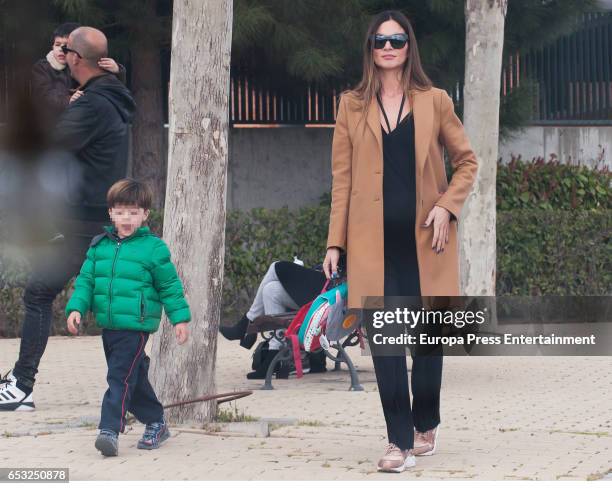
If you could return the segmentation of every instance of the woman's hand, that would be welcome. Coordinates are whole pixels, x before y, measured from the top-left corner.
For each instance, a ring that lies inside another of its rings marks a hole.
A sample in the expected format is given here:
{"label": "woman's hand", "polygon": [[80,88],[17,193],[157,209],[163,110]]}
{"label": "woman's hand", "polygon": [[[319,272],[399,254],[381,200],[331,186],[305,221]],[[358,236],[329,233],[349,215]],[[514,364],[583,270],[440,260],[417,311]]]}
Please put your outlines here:
{"label": "woman's hand", "polygon": [[340,249],[336,247],[331,247],[327,249],[325,258],[323,264],[323,270],[325,274],[327,279],[331,278],[332,273],[337,273],[337,268],[340,256]]}
{"label": "woman's hand", "polygon": [[435,205],[429,213],[425,222],[421,227],[429,227],[433,221],[434,232],[432,242],[432,248],[438,253],[444,251],[444,244],[448,242],[448,237],[450,216],[450,212],[445,208]]}

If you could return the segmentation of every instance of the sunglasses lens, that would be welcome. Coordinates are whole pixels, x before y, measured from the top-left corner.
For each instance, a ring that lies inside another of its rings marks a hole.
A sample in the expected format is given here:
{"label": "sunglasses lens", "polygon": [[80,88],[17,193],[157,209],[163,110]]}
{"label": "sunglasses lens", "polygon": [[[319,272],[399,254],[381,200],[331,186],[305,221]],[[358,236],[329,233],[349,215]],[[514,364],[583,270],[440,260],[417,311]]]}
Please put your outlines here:
{"label": "sunglasses lens", "polygon": [[400,49],[404,47],[407,43],[407,39],[403,38],[392,37],[380,36],[376,36],[374,40],[374,49],[384,49],[385,46],[388,40],[389,41],[393,49]]}

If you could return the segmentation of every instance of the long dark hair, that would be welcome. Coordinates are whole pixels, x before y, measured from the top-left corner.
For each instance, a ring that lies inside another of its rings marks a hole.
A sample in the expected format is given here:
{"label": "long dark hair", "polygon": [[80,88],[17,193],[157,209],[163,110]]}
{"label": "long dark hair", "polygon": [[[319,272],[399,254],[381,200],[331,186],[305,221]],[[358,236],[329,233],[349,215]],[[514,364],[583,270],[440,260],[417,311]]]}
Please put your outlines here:
{"label": "long dark hair", "polygon": [[381,82],[379,74],[379,68],[375,65],[373,56],[374,46],[373,38],[381,24],[389,20],[397,22],[408,35],[409,46],[407,59],[403,67],[401,81],[405,94],[409,97],[411,106],[413,101],[412,95],[415,90],[427,90],[432,87],[432,82],[423,69],[413,28],[408,18],[401,12],[394,10],[386,10],[373,17],[368,27],[363,47],[363,66],[362,79],[353,90],[348,91],[363,102],[363,115],[365,116],[372,100],[381,89]]}

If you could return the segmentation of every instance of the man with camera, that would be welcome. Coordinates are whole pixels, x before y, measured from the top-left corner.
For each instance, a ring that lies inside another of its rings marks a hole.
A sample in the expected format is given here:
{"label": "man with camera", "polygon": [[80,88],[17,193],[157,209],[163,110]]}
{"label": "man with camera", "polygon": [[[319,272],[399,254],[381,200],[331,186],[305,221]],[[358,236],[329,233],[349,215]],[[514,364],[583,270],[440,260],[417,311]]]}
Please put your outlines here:
{"label": "man with camera", "polygon": [[135,104],[130,92],[121,81],[99,63],[108,56],[106,36],[99,30],[89,27],[79,27],[71,32],[66,43],[61,48],[72,77],[80,84],[77,94],[62,113],[51,137],[54,146],[65,154],[59,170],[62,174],[65,213],[56,217],[54,224],[58,232],[36,250],[31,259],[31,274],[24,292],[25,314],[22,329],[19,357],[11,373],[0,379],[0,411],[30,411],[34,409],[32,392],[39,364],[45,350],[51,326],[53,302],[69,281],[78,273],[91,240],[108,221],[106,194],[113,183],[126,176],[128,152],[129,125],[135,110]]}

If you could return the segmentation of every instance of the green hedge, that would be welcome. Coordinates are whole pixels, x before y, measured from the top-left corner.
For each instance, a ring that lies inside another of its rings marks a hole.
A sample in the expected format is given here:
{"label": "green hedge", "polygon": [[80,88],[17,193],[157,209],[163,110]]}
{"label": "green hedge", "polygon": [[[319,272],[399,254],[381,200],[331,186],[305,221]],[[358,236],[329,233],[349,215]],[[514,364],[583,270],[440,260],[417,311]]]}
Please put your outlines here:
{"label": "green hedge", "polygon": [[514,157],[507,165],[499,164],[497,171],[497,211],[506,211],[520,209],[543,209],[547,210],[560,209],[567,210],[580,209],[584,210],[610,208],[612,201],[612,174],[607,168],[599,169],[591,169],[581,165],[561,164],[553,154],[547,162],[541,157],[528,162]]}
{"label": "green hedge", "polygon": [[612,289],[612,211],[608,209],[567,211],[561,210],[520,210],[497,212],[497,264],[496,295],[610,295]]}
{"label": "green hedge", "polygon": [[612,174],[607,167],[592,169],[581,165],[561,164],[554,154],[549,159],[537,158],[527,162],[515,157],[507,164],[499,164],[497,171],[497,272],[496,294],[501,295],[609,295],[611,290],[611,261],[612,251],[611,235]]}

